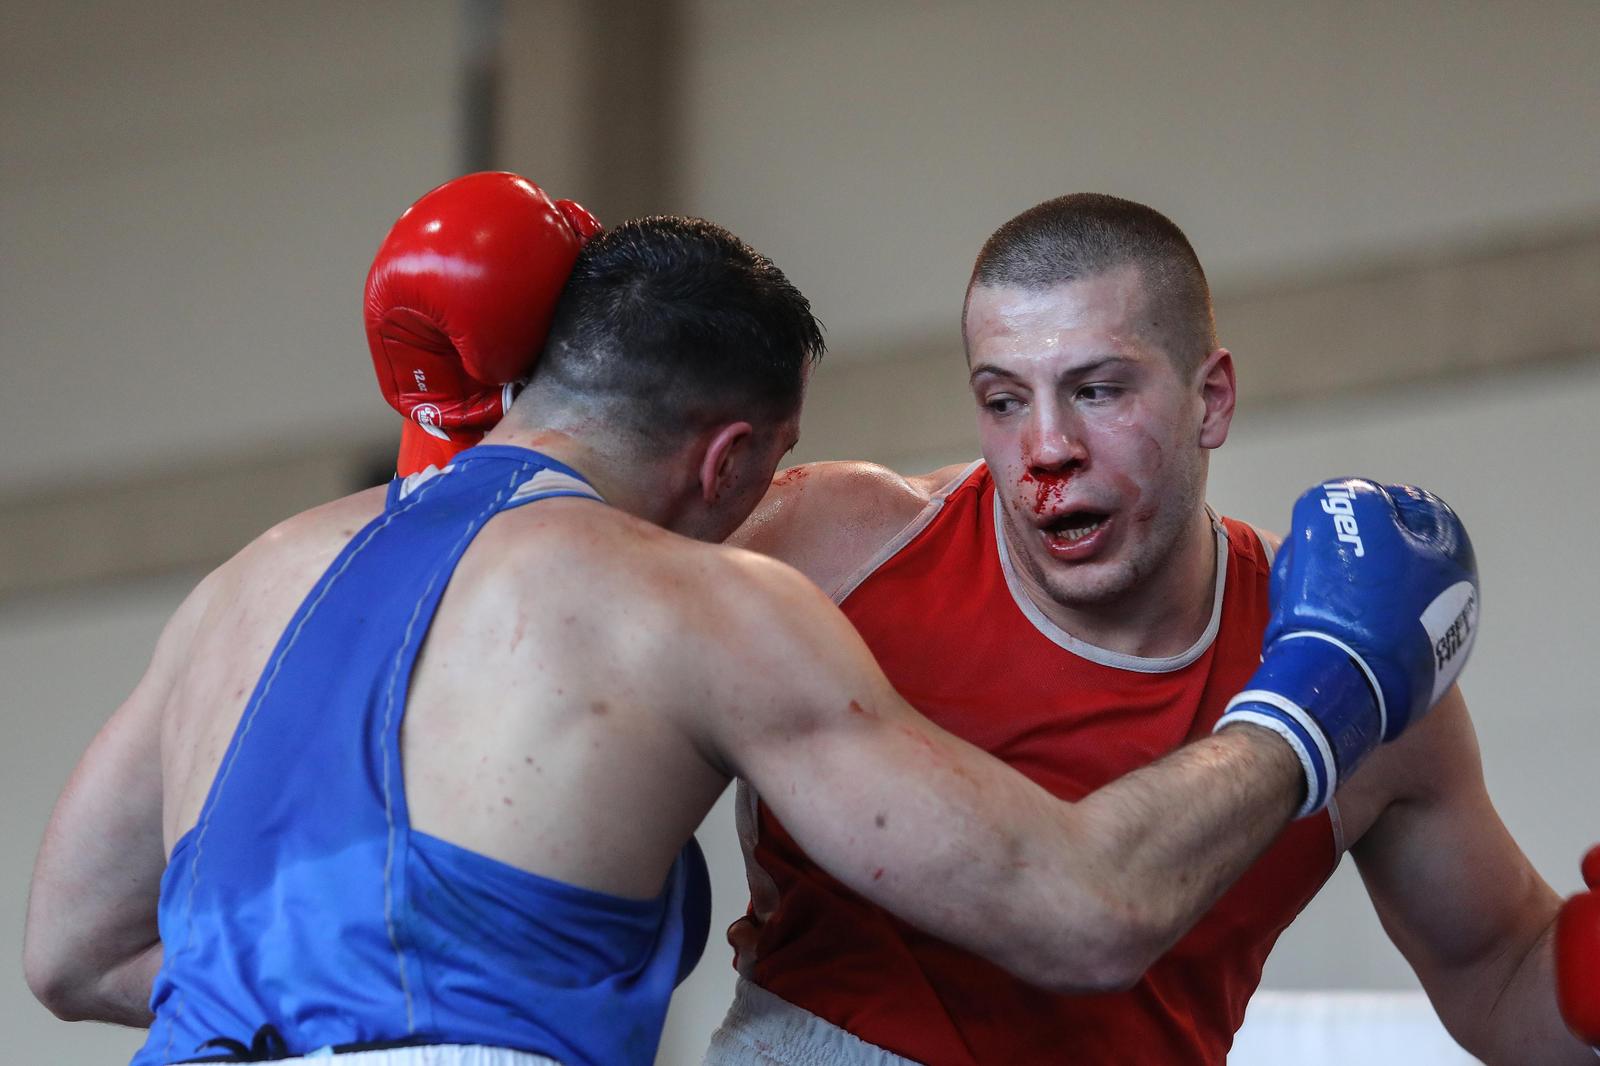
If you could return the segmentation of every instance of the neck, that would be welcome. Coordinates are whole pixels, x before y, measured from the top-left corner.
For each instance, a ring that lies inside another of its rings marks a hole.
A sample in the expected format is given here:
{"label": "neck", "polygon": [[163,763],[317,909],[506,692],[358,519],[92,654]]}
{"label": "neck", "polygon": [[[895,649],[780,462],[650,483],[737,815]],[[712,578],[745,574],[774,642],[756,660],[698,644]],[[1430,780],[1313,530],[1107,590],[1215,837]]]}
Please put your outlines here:
{"label": "neck", "polygon": [[567,429],[513,425],[510,417],[484,437],[483,443],[514,446],[535,450],[580,472],[610,506],[658,526],[670,528],[686,487],[682,474],[675,475],[675,465],[667,459],[642,460],[638,455],[624,450],[611,441]]}
{"label": "neck", "polygon": [[1078,639],[1108,651],[1145,658],[1164,658],[1186,652],[1204,633],[1213,615],[1218,561],[1216,537],[1208,511],[1202,506],[1187,524],[1170,551],[1161,560],[1158,569],[1140,577],[1134,587],[1106,602],[1082,605],[1063,604],[1037,585],[1021,567],[1012,566],[1026,594],[1047,618]]}

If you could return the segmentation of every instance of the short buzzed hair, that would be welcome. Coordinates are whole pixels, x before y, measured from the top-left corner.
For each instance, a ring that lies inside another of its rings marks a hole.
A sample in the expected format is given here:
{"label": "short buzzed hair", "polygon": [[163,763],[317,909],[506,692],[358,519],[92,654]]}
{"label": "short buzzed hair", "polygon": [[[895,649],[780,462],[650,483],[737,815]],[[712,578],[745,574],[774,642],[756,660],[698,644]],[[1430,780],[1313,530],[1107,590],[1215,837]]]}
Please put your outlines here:
{"label": "short buzzed hair", "polygon": [[799,409],[807,368],[823,355],[824,342],[807,300],[774,264],[727,230],[703,219],[657,216],[622,223],[594,238],[580,253],[557,307],[545,347],[519,409],[531,413],[542,401],[566,409],[603,407],[611,429],[662,439],[719,420],[753,415],[780,421]]}
{"label": "short buzzed hair", "polygon": [[[1200,262],[1184,233],[1166,216],[1142,204],[1103,194],[1075,193],[1048,200],[1017,215],[994,232],[978,254],[968,286],[968,300],[973,287],[1009,287],[1038,290],[1132,266],[1139,268],[1147,299],[1145,310],[1152,339],[1158,342],[1186,376],[1218,345],[1208,284]],[[965,336],[967,312],[964,305],[962,325]]]}

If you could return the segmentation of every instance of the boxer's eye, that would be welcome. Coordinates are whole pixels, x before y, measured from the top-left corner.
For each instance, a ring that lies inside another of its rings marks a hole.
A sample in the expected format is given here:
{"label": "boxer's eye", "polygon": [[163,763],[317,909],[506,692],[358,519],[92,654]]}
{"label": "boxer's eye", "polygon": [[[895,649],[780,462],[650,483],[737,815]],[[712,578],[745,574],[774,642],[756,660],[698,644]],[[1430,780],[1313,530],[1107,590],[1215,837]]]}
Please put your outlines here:
{"label": "boxer's eye", "polygon": [[1120,386],[1104,383],[1097,383],[1079,387],[1075,395],[1077,399],[1091,404],[1106,403],[1111,402],[1121,397],[1125,390]]}

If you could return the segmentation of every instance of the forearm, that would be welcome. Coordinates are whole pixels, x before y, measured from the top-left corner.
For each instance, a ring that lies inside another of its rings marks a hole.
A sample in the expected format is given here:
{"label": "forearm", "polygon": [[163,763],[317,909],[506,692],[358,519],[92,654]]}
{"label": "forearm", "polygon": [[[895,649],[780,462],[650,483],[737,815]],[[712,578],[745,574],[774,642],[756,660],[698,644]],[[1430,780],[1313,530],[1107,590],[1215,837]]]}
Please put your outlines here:
{"label": "forearm", "polygon": [[154,979],[163,961],[163,946],[157,942],[124,963],[116,966],[107,972],[97,986],[95,999],[91,1005],[93,1012],[89,1019],[147,1029],[153,1017],[149,1007]]}
{"label": "forearm", "polygon": [[97,736],[56,805],[35,862],[24,930],[23,966],[28,986],[43,1004],[63,1019],[108,1021],[137,1026],[147,1025],[150,985],[161,956],[157,911],[161,877],[165,867],[160,808],[159,755],[147,746],[154,727],[141,731],[128,728],[130,720],[118,713]]}
{"label": "forearm", "polygon": [[[762,615],[804,621],[828,640],[798,630],[773,645],[784,650],[759,675],[781,683],[782,698],[769,701],[784,713],[768,717],[750,711],[714,720],[723,727],[711,741],[732,771],[748,779],[810,859],[851,889],[922,929],[997,963],[1033,984],[1068,992],[1090,992],[1130,983],[1192,925],[1281,830],[1304,796],[1304,773],[1298,757],[1277,733],[1248,724],[1233,725],[1074,802],[1066,802],[980,748],[936,728],[895,693],[843,618],[831,610],[807,615],[799,597]],[[742,708],[766,706],[744,695]]]}
{"label": "forearm", "polygon": [[1114,928],[1120,929],[1128,980],[1136,977],[1181,937],[1252,863],[1285,826],[1301,798],[1304,777],[1295,754],[1274,733],[1242,724],[1190,745],[1095,792],[1075,806],[1079,827],[1066,860],[1075,867],[1080,888],[1101,900]]}
{"label": "forearm", "polygon": [[104,964],[97,970],[61,970],[44,977],[30,973],[30,986],[39,1000],[59,1018],[69,1021],[98,1021],[140,1028],[147,1028],[153,1018],[149,1007],[154,979],[163,961],[163,946],[157,942],[138,951],[122,961]]}

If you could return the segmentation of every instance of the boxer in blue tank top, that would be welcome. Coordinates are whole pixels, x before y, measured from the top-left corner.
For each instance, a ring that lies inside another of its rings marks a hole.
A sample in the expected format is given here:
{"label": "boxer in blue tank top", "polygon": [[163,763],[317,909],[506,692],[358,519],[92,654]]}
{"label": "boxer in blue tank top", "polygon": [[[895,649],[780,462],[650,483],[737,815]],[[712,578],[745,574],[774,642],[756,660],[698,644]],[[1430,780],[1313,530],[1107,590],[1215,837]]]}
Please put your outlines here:
{"label": "boxer in blue tank top", "polygon": [[700,957],[709,923],[709,886],[702,856],[691,838],[657,898],[638,902],[542,878],[409,828],[399,745],[409,679],[430,621],[459,558],[484,524],[500,512],[557,497],[601,498],[577,472],[532,450],[483,445],[461,455],[447,469],[393,482],[384,511],[356,535],[307,596],[272,654],[220,766],[198,823],[175,844],[161,887],[160,920],[167,953],[153,990],[154,1025],[134,1066],[224,1060],[276,1051],[280,1055],[428,1043],[500,1046],[542,1054],[572,1066],[611,1066],[652,1062],[671,991]]}

